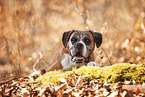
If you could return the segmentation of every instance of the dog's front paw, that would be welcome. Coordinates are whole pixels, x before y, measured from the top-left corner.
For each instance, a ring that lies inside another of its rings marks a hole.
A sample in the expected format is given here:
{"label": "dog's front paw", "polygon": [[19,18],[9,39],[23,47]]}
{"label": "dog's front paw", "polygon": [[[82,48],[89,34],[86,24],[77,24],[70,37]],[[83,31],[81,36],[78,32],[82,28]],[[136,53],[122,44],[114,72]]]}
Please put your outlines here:
{"label": "dog's front paw", "polygon": [[46,71],[45,69],[40,69],[39,71],[35,71],[31,74],[30,74],[29,78],[33,81],[35,81],[35,79],[36,79],[47,72]]}
{"label": "dog's front paw", "polygon": [[89,66],[98,66],[100,65],[95,62],[90,62],[86,65]]}
{"label": "dog's front paw", "polygon": [[30,77],[31,81],[35,81],[35,79],[39,77],[40,75],[41,77],[41,73],[38,71],[33,72],[31,75],[30,73],[29,79]]}

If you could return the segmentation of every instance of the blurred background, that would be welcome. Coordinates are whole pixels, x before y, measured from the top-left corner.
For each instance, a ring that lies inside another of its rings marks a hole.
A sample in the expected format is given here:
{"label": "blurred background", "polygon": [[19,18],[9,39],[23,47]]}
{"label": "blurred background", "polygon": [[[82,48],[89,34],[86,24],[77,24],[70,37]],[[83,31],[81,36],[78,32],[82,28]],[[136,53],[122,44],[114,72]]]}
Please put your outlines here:
{"label": "blurred background", "polygon": [[4,79],[16,76],[27,76],[33,72],[33,65],[37,64],[35,68],[37,70],[41,68],[48,68],[52,64],[56,54],[62,46],[61,38],[63,32],[70,30],[89,30],[97,31],[103,34],[103,43],[101,47],[95,50],[96,57],[96,62],[102,65],[110,65],[116,63],[122,62],[135,63],[144,63],[145,59],[145,0],[0,0],[0,78]]}

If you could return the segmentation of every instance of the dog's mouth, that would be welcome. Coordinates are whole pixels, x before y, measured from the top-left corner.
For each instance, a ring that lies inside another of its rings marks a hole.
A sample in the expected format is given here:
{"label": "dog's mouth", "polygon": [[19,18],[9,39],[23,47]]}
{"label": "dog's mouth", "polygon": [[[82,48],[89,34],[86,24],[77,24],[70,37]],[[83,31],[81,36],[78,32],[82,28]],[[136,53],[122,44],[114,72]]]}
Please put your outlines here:
{"label": "dog's mouth", "polygon": [[72,57],[72,61],[76,63],[82,63],[86,62],[86,64],[89,60],[89,57],[85,58],[87,57],[84,57],[79,53],[77,54],[76,55]]}
{"label": "dog's mouth", "polygon": [[72,62],[81,63],[85,62],[85,58],[83,57],[74,56],[72,60],[74,61]]}

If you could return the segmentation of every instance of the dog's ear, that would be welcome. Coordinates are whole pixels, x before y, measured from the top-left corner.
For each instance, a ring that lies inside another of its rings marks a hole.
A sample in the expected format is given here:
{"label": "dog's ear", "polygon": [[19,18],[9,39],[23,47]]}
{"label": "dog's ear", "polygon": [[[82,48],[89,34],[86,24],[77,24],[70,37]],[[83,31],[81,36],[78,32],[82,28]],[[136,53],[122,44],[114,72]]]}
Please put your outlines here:
{"label": "dog's ear", "polygon": [[102,42],[102,34],[98,32],[96,32],[89,30],[89,33],[90,31],[93,36],[94,41],[96,44],[97,48],[99,48],[101,46]]}
{"label": "dog's ear", "polygon": [[69,40],[71,35],[74,31],[73,29],[72,31],[68,31],[63,33],[62,40],[63,44],[66,49],[67,45],[67,44]]}

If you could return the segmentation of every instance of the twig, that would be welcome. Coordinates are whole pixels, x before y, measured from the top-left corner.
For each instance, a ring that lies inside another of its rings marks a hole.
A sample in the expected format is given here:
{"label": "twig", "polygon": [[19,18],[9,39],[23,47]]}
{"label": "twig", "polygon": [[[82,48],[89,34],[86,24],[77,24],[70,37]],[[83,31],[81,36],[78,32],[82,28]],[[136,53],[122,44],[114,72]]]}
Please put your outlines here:
{"label": "twig", "polygon": [[21,73],[21,64],[20,66],[21,60],[21,56],[20,43],[20,33],[21,32],[17,31],[18,39],[18,45],[17,50],[18,48],[18,54],[20,58],[18,65],[19,65],[19,73]]}
{"label": "twig", "polygon": [[145,59],[145,57],[142,56],[130,50],[129,50],[133,55],[138,56],[139,56],[143,59]]}
{"label": "twig", "polygon": [[75,3],[74,3],[77,11],[80,15],[84,21],[86,25],[86,19],[82,13],[81,13],[80,9],[79,9],[77,4]]}
{"label": "twig", "polygon": [[[138,56],[139,56],[143,59],[145,59],[145,57],[142,56],[144,55],[140,55],[130,50],[129,50],[133,55]],[[136,38],[138,40],[141,42],[145,43],[145,40],[140,39]]]}
{"label": "twig", "polygon": [[137,38],[135,38],[141,42],[145,43],[145,40],[142,40]]}
{"label": "twig", "polygon": [[102,46],[101,49],[104,53],[108,60],[110,64],[111,66],[112,64],[112,63],[107,54],[103,48]]}
{"label": "twig", "polygon": [[83,76],[80,75],[75,85],[75,89],[76,88],[81,80],[81,77]]}
{"label": "twig", "polygon": [[[79,6],[75,3],[77,2],[74,2],[75,7],[77,11],[82,18],[86,26],[86,28],[89,28],[89,25],[87,24],[87,20],[78,7]],[[90,16],[88,15],[87,15],[88,17]]]}
{"label": "twig", "polygon": [[[10,49],[9,42],[4,34],[3,35],[3,39],[4,39],[6,43],[6,47],[7,53],[9,57],[9,60],[12,60],[12,62],[14,58],[12,53]],[[11,64],[13,65],[13,69],[15,73],[16,74],[17,74],[16,69],[15,71],[16,67],[15,64]]]}
{"label": "twig", "polygon": [[42,61],[44,65],[43,66],[47,69],[46,63],[47,64],[48,64],[44,58],[42,58],[41,61]]}
{"label": "twig", "polygon": [[3,39],[4,39],[6,43],[6,47],[7,53],[10,59],[14,57],[13,56],[9,46],[9,42],[5,35],[3,33]]}
{"label": "twig", "polygon": [[43,53],[39,52],[40,57],[37,59],[33,66],[33,70],[36,71],[37,71],[35,68],[38,63],[39,63],[40,59],[42,59],[42,54]]}

